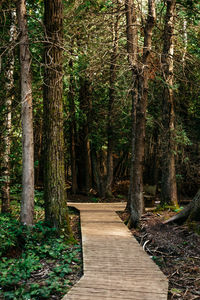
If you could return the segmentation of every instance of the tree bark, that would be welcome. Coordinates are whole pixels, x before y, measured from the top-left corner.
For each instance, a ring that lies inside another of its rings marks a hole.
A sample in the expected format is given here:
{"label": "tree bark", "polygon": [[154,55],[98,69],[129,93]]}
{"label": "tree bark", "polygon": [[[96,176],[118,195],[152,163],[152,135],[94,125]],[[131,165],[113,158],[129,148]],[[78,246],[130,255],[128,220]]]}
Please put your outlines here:
{"label": "tree bark", "polygon": [[[106,180],[105,193],[107,197],[112,197],[113,172],[113,158],[114,138],[114,134],[113,130],[114,122],[114,114],[115,92],[115,86],[117,66],[118,47],[118,43],[119,17],[120,19],[119,11],[119,7],[117,7],[117,11],[116,18],[114,13],[113,12],[112,19],[113,17],[112,24],[112,51],[111,55],[110,76],[109,101],[108,104],[108,120],[107,129],[108,137],[107,158],[107,176]],[[118,6],[119,6],[118,0],[117,2]]]}
{"label": "tree bark", "polygon": [[138,39],[137,16],[135,2],[132,0],[125,0],[126,22],[127,45],[127,48],[129,65],[132,72],[132,87],[131,91],[132,101],[132,110],[131,114],[132,124],[131,149],[131,155],[130,178],[130,184],[128,194],[128,199],[127,203],[126,210],[131,211],[131,204],[133,197],[133,168],[135,157],[135,143],[136,121],[136,108],[137,102],[138,74],[137,70],[138,56]]}
{"label": "tree bark", "polygon": [[[5,83],[6,95],[5,102],[6,116],[4,124],[5,131],[4,138],[4,158],[2,164],[2,174],[4,179],[2,189],[2,202],[1,213],[10,213],[10,159],[11,137],[12,116],[11,112],[13,99],[14,97],[13,93],[14,83],[14,66],[15,60],[14,55],[14,51],[12,48],[8,52],[7,59],[8,63],[8,67],[5,74],[6,78],[6,85]],[[16,38],[16,9],[12,9],[10,16],[11,20],[10,35],[9,41],[11,45],[15,42]]]}
{"label": "tree bark", "polygon": [[32,87],[30,65],[31,67],[31,59],[29,47],[28,30],[26,16],[26,5],[25,0],[19,0],[17,3],[17,14],[18,22],[20,33],[20,37],[19,42],[20,46],[21,86],[21,92],[22,114],[22,155],[23,159],[22,182],[22,187],[21,216],[21,222],[26,225],[29,226],[33,225],[34,211],[34,157],[33,128],[32,105]]}
{"label": "tree bark", "polygon": [[104,198],[105,196],[105,194],[104,179],[100,169],[100,158],[97,156],[96,149],[93,147],[91,151],[92,163],[92,167],[94,180],[97,188],[98,195],[100,198]]}
{"label": "tree bark", "polygon": [[167,0],[167,9],[165,18],[164,41],[162,57],[162,65],[163,79],[165,83],[164,89],[163,102],[163,118],[162,122],[163,126],[162,143],[162,151],[163,155],[162,160],[162,176],[161,199],[161,205],[168,204],[178,206],[177,195],[176,177],[175,164],[175,142],[174,138],[175,134],[175,114],[174,110],[173,87],[173,74],[174,68],[173,64],[174,46],[174,24],[175,20],[176,0]]}
{"label": "tree bark", "polygon": [[81,77],[80,80],[80,91],[79,93],[81,114],[79,124],[79,128],[77,148],[77,162],[78,170],[77,179],[79,192],[87,195],[91,188],[91,160],[90,153],[89,128],[91,108],[90,83],[88,79]]}
{"label": "tree bark", "polygon": [[155,0],[148,0],[148,15],[146,23],[144,30],[144,40],[142,60],[138,66],[138,87],[137,96],[136,123],[135,146],[135,157],[133,167],[133,193],[130,206],[131,206],[131,216],[129,222],[129,227],[137,226],[139,222],[144,209],[143,184],[143,169],[144,159],[145,139],[146,113],[148,94],[149,65],[149,61],[151,52],[152,38],[152,32],[155,22],[156,18],[155,7]]}
{"label": "tree bark", "polygon": [[200,188],[197,193],[193,199],[181,212],[164,222],[164,224],[167,224],[173,222],[181,224],[185,222],[186,221],[200,221]]}
{"label": "tree bark", "polygon": [[69,99],[70,119],[70,140],[71,138],[70,144],[71,162],[72,182],[72,189],[71,187],[72,194],[76,194],[78,189],[77,180],[77,174],[76,155],[76,128],[75,111],[74,92],[74,86],[73,69],[73,62],[71,58],[69,63],[70,71],[70,76],[69,91],[68,95]]}
{"label": "tree bark", "polygon": [[186,56],[187,52],[188,42],[187,25],[187,21],[185,18],[183,21],[183,39],[184,45],[182,59],[183,67],[184,69]]}
{"label": "tree bark", "polygon": [[61,233],[65,235],[66,239],[72,239],[72,234],[69,223],[69,219],[67,205],[67,199],[65,182],[64,159],[64,145],[63,122],[63,67],[63,52],[62,48],[63,44],[63,9],[62,0],[54,0],[56,1],[44,0],[45,7],[44,18],[45,29],[46,31],[45,62],[44,85],[44,126],[45,148],[44,187],[45,211],[45,218],[48,223],[57,229],[58,233]]}

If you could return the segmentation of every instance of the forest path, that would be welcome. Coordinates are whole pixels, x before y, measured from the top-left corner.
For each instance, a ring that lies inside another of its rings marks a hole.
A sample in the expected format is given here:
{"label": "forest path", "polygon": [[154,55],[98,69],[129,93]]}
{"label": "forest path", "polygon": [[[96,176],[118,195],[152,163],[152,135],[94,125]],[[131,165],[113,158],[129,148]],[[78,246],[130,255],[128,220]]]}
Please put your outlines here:
{"label": "forest path", "polygon": [[134,238],[131,233],[115,212],[124,210],[126,203],[68,203],[69,206],[72,206],[80,210],[82,239],[83,255],[83,267],[84,275],[76,285],[64,296],[62,300],[96,300],[100,299],[105,300],[111,300],[116,299],[127,300],[131,299],[138,300],[167,300],[168,286],[168,281],[158,267],[145,252]]}

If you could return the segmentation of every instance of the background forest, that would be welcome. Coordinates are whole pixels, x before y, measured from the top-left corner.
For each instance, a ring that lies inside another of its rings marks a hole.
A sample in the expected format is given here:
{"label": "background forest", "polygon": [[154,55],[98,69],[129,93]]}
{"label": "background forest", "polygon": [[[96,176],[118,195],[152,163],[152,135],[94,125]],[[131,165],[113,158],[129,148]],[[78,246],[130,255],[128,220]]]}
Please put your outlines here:
{"label": "background forest", "polygon": [[[4,1],[0,2],[0,122],[0,191],[2,214],[14,211],[18,218],[21,210],[21,224],[33,225],[33,198],[36,206],[45,209],[45,220],[60,233],[65,232],[64,237],[73,241],[67,213],[65,191],[68,199],[77,199],[78,195],[87,196],[92,201],[113,201],[115,197],[128,199],[127,208],[131,214],[129,222],[130,227],[137,225],[144,209],[144,193],[146,198],[156,195],[163,206],[171,205],[177,207],[184,200],[192,199],[199,189],[200,181],[200,12],[199,0],[179,0],[155,1],[137,0],[55,1],[56,5],[46,0]],[[28,143],[34,145],[34,159],[27,164],[25,157],[28,152],[23,143],[25,131],[30,135],[33,128],[33,142]],[[31,86],[32,103],[24,100],[22,83],[25,73]],[[31,174],[34,191],[30,193],[24,172],[25,165]],[[25,110],[31,114],[24,117]],[[20,10],[23,4],[27,11]],[[25,60],[28,65],[23,67]]]}
{"label": "background forest", "polygon": [[[94,188],[99,196],[112,195],[109,180],[110,175],[112,184],[122,180],[130,180],[132,126],[133,122],[131,117],[132,105],[133,76],[127,53],[126,12],[123,1],[64,1],[64,42],[63,79],[64,85],[63,94],[64,112],[65,166],[65,175],[69,192],[88,194]],[[178,192],[178,199],[193,197],[197,191],[199,183],[199,102],[199,54],[199,1],[178,1],[175,14],[173,39],[174,47],[173,61],[174,65],[173,83],[170,87],[173,91],[173,102],[175,118],[175,127],[173,131],[173,151],[175,158],[176,177]],[[22,143],[20,86],[19,35],[16,25],[16,17],[12,15],[15,8],[13,4],[8,2],[1,3],[1,116],[1,194],[4,198],[4,186],[7,180],[4,163],[9,159],[9,171],[11,194],[20,193],[22,179]],[[146,127],[144,169],[144,184],[154,186],[160,191],[162,174],[162,160],[165,155],[163,145],[163,97],[164,89],[166,84],[162,74],[161,59],[165,37],[165,23],[166,7],[163,1],[156,1],[156,23],[153,29],[151,55],[148,63],[149,74],[148,103],[146,111]],[[45,35],[43,21],[43,1],[26,1],[31,58],[33,105],[34,149],[35,188],[41,190],[43,186],[43,171],[44,167],[43,152],[43,117],[44,53]],[[137,51],[138,61],[142,59],[145,21],[147,14],[146,0],[135,3],[138,40]],[[5,148],[9,145],[10,149]]]}

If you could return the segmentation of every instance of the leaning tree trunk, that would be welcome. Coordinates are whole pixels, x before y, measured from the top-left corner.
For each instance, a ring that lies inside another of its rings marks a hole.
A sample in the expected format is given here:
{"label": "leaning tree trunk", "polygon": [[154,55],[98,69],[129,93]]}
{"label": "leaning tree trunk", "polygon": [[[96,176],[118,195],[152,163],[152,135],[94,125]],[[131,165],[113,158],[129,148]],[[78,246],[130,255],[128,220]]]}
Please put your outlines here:
{"label": "leaning tree trunk", "polygon": [[161,199],[161,205],[168,204],[178,206],[177,195],[176,177],[175,164],[175,143],[174,139],[175,131],[175,114],[174,110],[173,87],[173,65],[174,43],[174,28],[175,16],[176,0],[167,0],[167,9],[165,19],[164,39],[164,43],[162,57],[162,65],[163,79],[165,83],[163,99],[163,118],[162,122],[163,126],[162,143],[162,176]]}
{"label": "leaning tree trunk", "polygon": [[132,101],[132,110],[131,114],[132,124],[131,149],[131,155],[130,178],[130,184],[128,194],[128,198],[126,210],[131,211],[131,204],[133,197],[133,166],[135,158],[135,142],[136,120],[136,112],[137,98],[138,76],[137,72],[138,54],[138,36],[137,19],[136,6],[134,0],[125,0],[126,22],[127,45],[128,59],[130,68],[132,72],[132,87],[131,91]]}
{"label": "leaning tree trunk", "polygon": [[156,18],[155,7],[155,0],[148,0],[148,15],[146,23],[144,30],[144,40],[142,61],[138,66],[138,97],[136,115],[136,124],[135,147],[135,157],[133,167],[133,193],[130,206],[131,206],[131,216],[129,222],[129,227],[137,226],[139,222],[144,209],[143,184],[143,166],[144,160],[145,138],[146,114],[148,91],[149,67],[149,61],[151,52],[152,38],[152,32],[155,22]]}
{"label": "leaning tree trunk", "polygon": [[[112,27],[112,51],[111,55],[110,74],[110,85],[109,92],[108,113],[108,118],[107,131],[108,137],[107,158],[107,175],[106,180],[105,193],[107,197],[112,197],[113,172],[113,159],[114,137],[113,127],[114,123],[114,114],[115,92],[115,86],[117,66],[118,47],[118,43],[119,17],[120,19],[119,11],[119,7],[118,7],[117,8],[117,13],[116,18],[113,12],[112,18],[113,16]],[[117,2],[118,6],[120,4]]]}
{"label": "leaning tree trunk", "polygon": [[186,221],[200,221],[200,188],[197,193],[193,199],[181,212],[164,222],[164,224],[169,224],[167,223],[175,222],[181,224],[185,222]]}
{"label": "leaning tree trunk", "polygon": [[63,84],[62,80],[63,76],[63,70],[62,66],[63,62],[63,52],[62,48],[63,44],[63,9],[62,0],[56,0],[52,1],[46,0],[44,2],[45,6],[44,21],[46,33],[45,54],[44,94],[44,135],[45,149],[44,153],[45,157],[44,178],[45,219],[50,225],[56,228],[58,232],[65,235],[66,239],[70,239],[72,235],[69,223],[67,204],[67,199],[65,182],[64,161],[64,145],[63,122]]}
{"label": "leaning tree trunk", "polygon": [[17,14],[18,22],[20,33],[20,38],[19,42],[20,46],[20,55],[21,77],[21,92],[22,114],[22,154],[23,160],[22,183],[22,187],[21,216],[21,222],[26,225],[29,226],[33,225],[34,211],[34,157],[33,128],[32,105],[32,87],[30,65],[31,67],[31,59],[29,47],[28,32],[27,22],[26,17],[26,5],[25,0],[18,0],[17,3]]}
{"label": "leaning tree trunk", "polygon": [[4,152],[2,166],[3,171],[2,172],[3,179],[2,192],[2,200],[1,213],[10,213],[10,158],[11,138],[11,134],[12,116],[11,112],[13,99],[14,97],[13,93],[14,83],[14,61],[15,63],[13,45],[16,39],[16,11],[14,8],[11,12],[11,17],[10,38],[9,40],[11,49],[8,52],[7,58],[8,66],[5,74],[6,80],[5,89],[6,87],[5,108],[6,110],[4,126],[5,130],[4,137]]}

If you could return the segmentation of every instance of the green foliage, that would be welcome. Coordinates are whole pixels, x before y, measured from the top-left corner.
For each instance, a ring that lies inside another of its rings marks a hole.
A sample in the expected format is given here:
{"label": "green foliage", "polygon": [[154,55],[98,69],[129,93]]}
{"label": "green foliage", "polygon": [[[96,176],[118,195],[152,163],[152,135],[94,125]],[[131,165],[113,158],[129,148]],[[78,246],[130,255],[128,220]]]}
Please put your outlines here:
{"label": "green foliage", "polygon": [[177,0],[177,4],[179,4],[184,7],[184,11],[190,22],[193,21],[197,26],[197,23],[200,19],[199,13],[200,5],[199,0]]}
{"label": "green foliage", "polygon": [[0,274],[1,272],[0,284],[3,288],[8,289],[12,288],[19,285],[22,281],[27,280],[31,275],[31,273],[41,268],[42,266],[39,261],[39,257],[35,256],[35,254],[29,254],[28,256],[24,253],[23,252],[21,258],[17,259],[8,259],[3,257],[1,262],[0,265]]}
{"label": "green foliage", "polygon": [[[48,227],[43,222],[39,222],[30,230],[20,224],[17,220],[5,215],[0,215],[0,298],[7,299],[49,299],[54,294],[58,294],[60,295],[65,294],[70,285],[70,281],[66,277],[72,272],[72,268],[79,268],[78,263],[80,263],[77,255],[80,251],[80,247],[77,245],[71,246],[64,241],[64,236],[58,237],[56,234],[56,230]],[[42,282],[36,284],[31,281],[33,274],[44,272],[48,273],[47,274]]]}
{"label": "green foliage", "polygon": [[98,203],[99,201],[99,199],[95,197],[92,197],[90,200],[94,203]]}
{"label": "green foliage", "polygon": [[182,210],[184,208],[182,207],[171,206],[167,204],[163,204],[165,205],[160,206],[162,205],[158,205],[156,209],[155,208],[155,212],[163,211],[168,210],[175,212],[178,212]]}
{"label": "green foliage", "polygon": [[44,197],[43,199],[44,194],[43,190],[35,190],[34,194],[35,198],[34,197],[35,203],[35,205],[42,207],[44,206]]}
{"label": "green foliage", "polygon": [[190,145],[192,144],[189,138],[188,137],[186,132],[183,127],[179,125],[179,126],[176,127],[176,133],[175,140],[177,145]]}
{"label": "green foliage", "polygon": [[123,199],[124,199],[124,195],[122,195],[118,194],[116,197],[116,198]]}
{"label": "green foliage", "polygon": [[153,261],[160,267],[162,266],[164,261],[163,257],[156,256],[152,256]]}
{"label": "green foliage", "polygon": [[0,254],[0,258],[4,252],[5,254],[9,248],[16,245],[17,243],[17,238],[16,231],[18,224],[18,223],[15,219],[11,219],[9,216],[5,215],[0,215]]}

